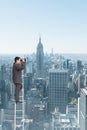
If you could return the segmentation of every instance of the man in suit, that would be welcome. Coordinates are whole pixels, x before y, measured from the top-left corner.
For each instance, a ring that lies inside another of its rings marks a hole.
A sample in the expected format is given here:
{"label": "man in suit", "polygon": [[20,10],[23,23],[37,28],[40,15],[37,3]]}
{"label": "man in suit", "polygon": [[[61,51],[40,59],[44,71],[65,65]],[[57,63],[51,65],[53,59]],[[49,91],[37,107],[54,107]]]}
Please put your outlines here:
{"label": "man in suit", "polygon": [[13,65],[13,72],[12,70],[13,74],[13,82],[15,85],[15,101],[16,103],[20,102],[19,99],[19,93],[22,88],[22,70],[26,69],[25,68],[25,66],[26,60],[24,59],[19,58],[21,57],[15,57]]}

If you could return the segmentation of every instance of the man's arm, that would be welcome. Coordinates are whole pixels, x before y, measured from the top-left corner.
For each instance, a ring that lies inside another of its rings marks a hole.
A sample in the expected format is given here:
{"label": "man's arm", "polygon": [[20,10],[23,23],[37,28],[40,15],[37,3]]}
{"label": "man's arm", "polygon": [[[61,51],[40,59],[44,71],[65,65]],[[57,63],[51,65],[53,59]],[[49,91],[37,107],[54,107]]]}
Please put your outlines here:
{"label": "man's arm", "polygon": [[25,62],[21,62],[20,64],[16,64],[16,68],[18,71],[21,70],[25,69]]}

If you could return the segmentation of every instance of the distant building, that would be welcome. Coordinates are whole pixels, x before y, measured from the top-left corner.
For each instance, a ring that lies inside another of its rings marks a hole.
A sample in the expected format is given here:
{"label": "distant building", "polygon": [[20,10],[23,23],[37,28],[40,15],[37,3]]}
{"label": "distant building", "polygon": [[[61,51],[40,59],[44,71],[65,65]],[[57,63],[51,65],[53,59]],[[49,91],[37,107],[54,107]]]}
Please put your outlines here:
{"label": "distant building", "polygon": [[77,71],[80,72],[82,68],[82,61],[78,60],[77,61]]}
{"label": "distant building", "polygon": [[37,77],[42,78],[44,77],[44,55],[43,46],[41,42],[41,38],[39,38],[39,42],[37,46],[36,60],[37,64]]}
{"label": "distant building", "polygon": [[8,96],[6,90],[6,84],[5,80],[0,80],[0,107],[2,108],[6,108],[8,101]]}
{"label": "distant building", "polygon": [[47,95],[47,91],[46,80],[43,78],[38,78],[33,82],[35,83],[37,88],[40,92],[42,96],[42,97],[46,97]]}
{"label": "distant building", "polygon": [[85,88],[83,89],[81,89],[80,100],[79,106],[80,104],[79,111],[79,120],[80,126],[80,130],[87,130],[87,89]]}
{"label": "distant building", "polygon": [[25,75],[24,78],[24,90],[26,96],[27,91],[31,89],[32,85],[32,75],[33,74],[29,73]]}
{"label": "distant building", "polygon": [[4,109],[0,109],[0,122],[1,126],[4,120]]}
{"label": "distant building", "polygon": [[6,80],[6,65],[3,64],[1,67],[0,76],[1,74],[0,79],[2,80]]}
{"label": "distant building", "polygon": [[84,85],[86,88],[87,84],[87,69],[85,69],[85,71],[84,76],[85,74],[84,79]]}
{"label": "distant building", "polygon": [[[80,94],[80,89],[83,88],[84,88],[85,75],[81,74],[79,74],[78,79],[78,94]],[[86,84],[85,83],[85,85],[86,85]]]}
{"label": "distant building", "polygon": [[26,107],[26,114],[27,114],[29,118],[31,118],[35,121],[41,121],[43,118],[44,120],[44,118],[46,114],[46,104],[41,102],[40,99],[41,99],[40,95],[41,96],[39,92],[36,88],[32,88],[27,94]]}
{"label": "distant building", "polygon": [[75,115],[77,118],[78,114],[78,105],[76,104],[71,103],[69,104],[68,105],[68,113],[71,114]]}
{"label": "distant building", "polygon": [[46,109],[45,111],[45,105],[41,104],[36,104],[35,106],[34,104],[32,116],[33,117],[33,121],[36,122],[43,121],[45,118]]}
{"label": "distant building", "polygon": [[32,78],[33,74],[32,69],[32,61],[27,60],[26,65],[24,79],[24,91],[26,96],[27,91],[31,89],[30,88],[32,87]]}
{"label": "distant building", "polygon": [[55,107],[58,107],[60,112],[62,113],[66,113],[66,109],[68,102],[67,88],[68,82],[68,71],[66,70],[62,70],[52,69],[50,70],[49,71],[49,82],[48,93],[49,107],[49,112],[54,111]]}
{"label": "distant building", "polygon": [[[51,122],[52,126],[52,129],[50,130],[80,130],[80,127],[75,116],[76,115],[70,114],[63,114],[59,113],[55,108],[55,110],[52,114],[52,124]],[[81,130],[83,130],[82,128]]]}
{"label": "distant building", "polygon": [[26,73],[31,73],[32,75],[32,61],[28,61],[26,64]]}
{"label": "distant building", "polygon": [[0,130],[2,130],[2,125],[0,125]]}

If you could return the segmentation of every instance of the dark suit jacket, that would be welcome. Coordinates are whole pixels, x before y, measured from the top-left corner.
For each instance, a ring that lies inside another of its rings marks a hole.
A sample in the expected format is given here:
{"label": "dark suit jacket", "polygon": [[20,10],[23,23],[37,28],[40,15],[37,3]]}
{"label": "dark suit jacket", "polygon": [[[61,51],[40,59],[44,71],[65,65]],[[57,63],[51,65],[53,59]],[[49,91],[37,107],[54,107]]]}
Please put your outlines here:
{"label": "dark suit jacket", "polygon": [[25,67],[25,62],[21,62],[20,64],[19,64],[14,63],[13,66],[12,74],[13,72],[12,76],[14,84],[18,83],[21,84],[22,84],[22,71]]}

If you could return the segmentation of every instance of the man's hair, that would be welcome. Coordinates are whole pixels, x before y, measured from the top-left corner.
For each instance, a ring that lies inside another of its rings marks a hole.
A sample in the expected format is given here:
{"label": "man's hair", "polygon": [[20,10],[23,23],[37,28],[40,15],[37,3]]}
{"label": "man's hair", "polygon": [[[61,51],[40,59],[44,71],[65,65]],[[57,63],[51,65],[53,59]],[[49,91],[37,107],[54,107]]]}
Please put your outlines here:
{"label": "man's hair", "polygon": [[19,57],[15,57],[14,60],[15,62],[21,58]]}

